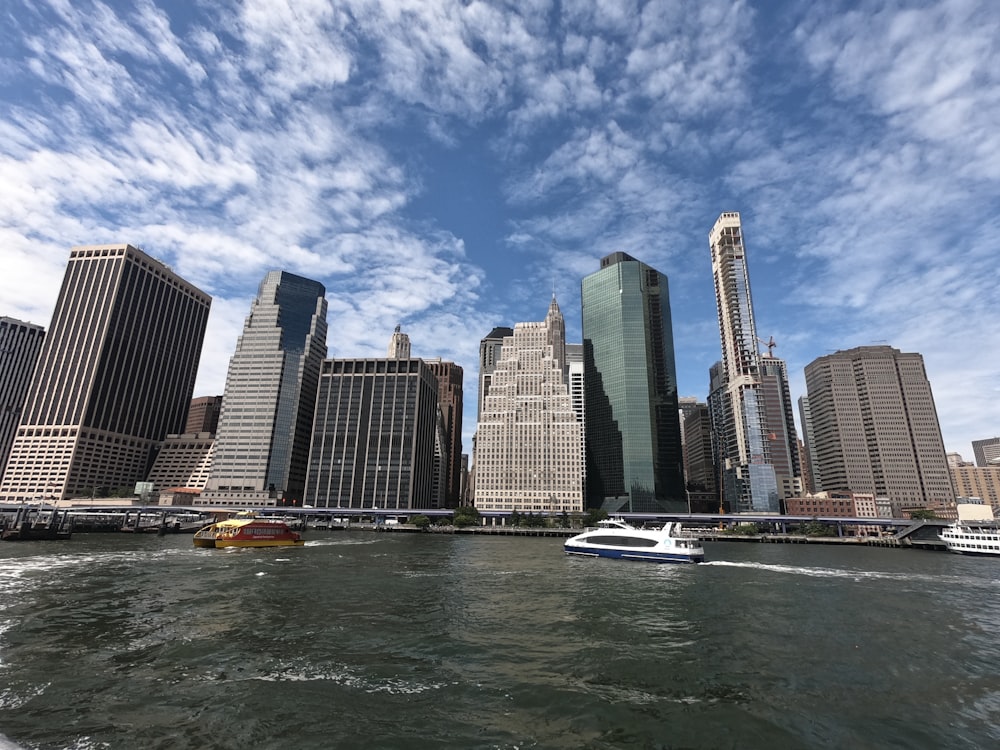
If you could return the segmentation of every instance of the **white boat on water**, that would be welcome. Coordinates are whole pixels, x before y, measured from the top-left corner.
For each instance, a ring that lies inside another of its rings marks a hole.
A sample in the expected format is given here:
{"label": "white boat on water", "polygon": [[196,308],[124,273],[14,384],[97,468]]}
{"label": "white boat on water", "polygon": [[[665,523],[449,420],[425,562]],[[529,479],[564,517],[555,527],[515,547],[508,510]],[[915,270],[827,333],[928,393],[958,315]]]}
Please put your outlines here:
{"label": "white boat on water", "polygon": [[991,506],[977,503],[960,503],[957,507],[959,517],[957,521],[943,529],[939,537],[945,544],[949,551],[961,554],[972,555],[1000,556],[1000,524],[994,519]]}
{"label": "white boat on water", "polygon": [[704,550],[699,540],[683,533],[681,523],[669,522],[658,529],[637,528],[618,518],[601,520],[596,528],[589,527],[582,533],[567,540],[564,545],[566,554],[575,555],[668,563],[695,563],[704,561]]}
{"label": "white boat on water", "polygon": [[958,521],[944,528],[939,536],[949,551],[969,555],[985,555],[1000,556],[1000,526],[996,521],[988,522],[978,522]]}

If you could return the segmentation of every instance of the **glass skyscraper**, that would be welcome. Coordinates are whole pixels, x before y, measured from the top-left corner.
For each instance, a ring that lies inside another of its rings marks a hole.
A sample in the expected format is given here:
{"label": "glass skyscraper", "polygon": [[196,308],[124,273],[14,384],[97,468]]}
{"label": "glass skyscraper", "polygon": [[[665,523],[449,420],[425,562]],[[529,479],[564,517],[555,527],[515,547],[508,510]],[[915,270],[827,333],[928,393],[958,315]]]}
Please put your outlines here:
{"label": "glass skyscraper", "polygon": [[588,507],[601,507],[610,512],[682,512],[687,510],[668,282],[667,276],[624,253],[617,252],[602,258],[600,270],[582,279],[582,315],[585,373]]}
{"label": "glass skyscraper", "polygon": [[229,365],[211,472],[198,504],[270,505],[302,502],[313,416],[321,363],[326,358],[327,303],[323,284],[283,271],[270,271],[262,281]]}

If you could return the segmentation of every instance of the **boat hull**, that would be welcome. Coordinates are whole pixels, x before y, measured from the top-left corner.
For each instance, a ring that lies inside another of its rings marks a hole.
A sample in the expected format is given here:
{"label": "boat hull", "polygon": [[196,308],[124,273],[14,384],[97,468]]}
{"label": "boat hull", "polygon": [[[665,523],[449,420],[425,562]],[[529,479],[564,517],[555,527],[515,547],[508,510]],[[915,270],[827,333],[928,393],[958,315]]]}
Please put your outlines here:
{"label": "boat hull", "polygon": [[648,551],[639,549],[628,549],[602,548],[587,546],[575,546],[567,544],[564,549],[566,554],[570,555],[641,561],[659,563],[688,564],[704,562],[704,555],[691,555],[679,553]]}

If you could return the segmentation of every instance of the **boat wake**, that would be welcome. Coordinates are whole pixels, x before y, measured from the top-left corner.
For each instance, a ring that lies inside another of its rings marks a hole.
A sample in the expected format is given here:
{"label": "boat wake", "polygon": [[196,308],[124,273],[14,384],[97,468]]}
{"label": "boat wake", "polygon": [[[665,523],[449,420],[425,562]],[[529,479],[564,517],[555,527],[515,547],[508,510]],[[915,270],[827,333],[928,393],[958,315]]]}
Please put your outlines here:
{"label": "boat wake", "polygon": [[[879,580],[886,580],[912,582],[916,580],[924,580],[932,582],[939,582],[949,577],[943,576],[915,575],[909,572],[892,572],[873,570],[865,570],[794,566],[754,562],[722,561],[717,560],[704,562],[702,566],[754,569],[767,572],[823,578],[847,579],[856,581]],[[960,577],[955,577],[955,581],[965,581]]]}

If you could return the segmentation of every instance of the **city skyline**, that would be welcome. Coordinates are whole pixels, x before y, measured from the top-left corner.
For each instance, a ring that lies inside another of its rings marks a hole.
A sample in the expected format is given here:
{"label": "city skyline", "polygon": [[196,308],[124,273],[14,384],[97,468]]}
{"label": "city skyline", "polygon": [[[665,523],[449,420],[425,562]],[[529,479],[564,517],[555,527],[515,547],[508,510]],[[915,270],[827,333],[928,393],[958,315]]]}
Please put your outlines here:
{"label": "city skyline", "polygon": [[471,454],[478,341],[492,328],[534,319],[537,302],[556,292],[565,315],[568,341],[580,341],[579,282],[601,257],[618,250],[641,258],[671,278],[679,394],[706,399],[709,368],[719,357],[711,273],[703,238],[721,211],[740,211],[753,257],[757,329],[787,364],[793,400],[804,394],[804,365],[828,352],[881,343],[924,355],[948,450],[971,456],[970,442],[998,434],[1000,334],[991,323],[998,287],[991,240],[1000,190],[1000,138],[995,131],[1000,73],[995,45],[1000,8],[973,1],[885,6],[711,3],[675,10],[657,3],[603,7],[570,4],[517,11],[476,3],[414,8],[404,16],[376,3],[319,3],[298,16],[279,4],[167,9],[154,3],[13,4],[1,34],[5,75],[0,82],[0,195],[8,208],[3,229],[8,262],[0,286],[0,314],[49,328],[67,246],[108,242],[137,244],[214,297],[195,396],[219,395],[255,282],[268,270],[283,269],[323,282],[330,294],[330,357],[381,356],[386,334],[400,323],[413,339],[413,356],[453,361],[467,373],[463,446]]}

